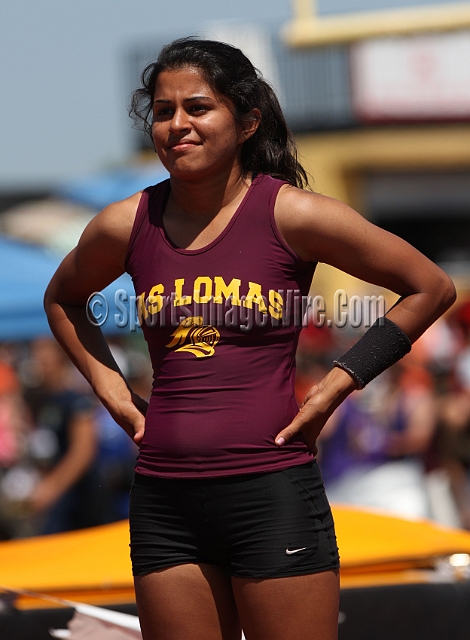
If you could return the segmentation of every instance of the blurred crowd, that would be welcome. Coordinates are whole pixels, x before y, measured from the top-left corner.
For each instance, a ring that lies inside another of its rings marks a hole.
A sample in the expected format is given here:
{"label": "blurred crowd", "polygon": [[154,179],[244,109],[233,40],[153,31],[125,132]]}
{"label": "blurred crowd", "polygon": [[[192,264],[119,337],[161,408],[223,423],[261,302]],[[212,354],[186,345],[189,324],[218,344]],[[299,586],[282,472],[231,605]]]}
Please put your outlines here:
{"label": "blurred crowd", "polygon": [[[398,363],[369,384],[364,390],[352,393],[328,421],[319,439],[319,460],[328,496],[333,503],[358,505],[377,509],[407,518],[427,518],[448,526],[470,529],[470,301],[455,306],[455,310],[436,323],[414,344],[411,352]],[[359,336],[329,329],[320,329],[310,325],[301,336],[297,369],[297,398],[300,404],[308,389],[330,369],[332,359],[343,352]]]}
{"label": "blurred crowd", "polygon": [[[370,507],[408,518],[428,518],[449,526],[470,529],[470,302],[464,302],[430,328],[405,358],[362,390],[352,394],[330,418],[320,437],[318,455],[328,495],[332,502]],[[6,539],[59,532],[108,523],[127,517],[128,499],[137,448],[92,395],[87,384],[51,338],[42,338],[26,343],[0,344],[0,539]],[[302,333],[299,345],[296,394],[300,405],[307,390],[325,374],[334,358],[359,337],[357,332],[320,328],[310,324]],[[113,339],[111,346],[115,358],[136,392],[148,400],[151,388],[151,371],[143,342],[137,334],[130,338]]]}
{"label": "blurred crowd", "polygon": [[[137,451],[135,444],[111,418],[109,414],[95,398],[86,382],[70,363],[61,349],[52,338],[39,338],[29,343],[0,345],[0,539],[55,533],[103,524],[126,518],[128,514],[128,498]],[[148,398],[151,390],[151,373],[147,357],[139,347],[122,341],[110,344],[116,360],[137,393]]]}

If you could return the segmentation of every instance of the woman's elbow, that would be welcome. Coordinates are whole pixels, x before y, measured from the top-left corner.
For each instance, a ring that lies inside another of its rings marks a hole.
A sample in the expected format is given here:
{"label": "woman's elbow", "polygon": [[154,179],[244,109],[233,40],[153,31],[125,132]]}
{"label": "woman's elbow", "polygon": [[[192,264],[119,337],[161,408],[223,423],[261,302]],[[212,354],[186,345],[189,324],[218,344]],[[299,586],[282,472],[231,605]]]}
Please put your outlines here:
{"label": "woman's elbow", "polygon": [[436,284],[436,298],[437,308],[440,315],[449,309],[453,305],[456,300],[457,295],[455,286],[452,280],[445,272],[441,270],[439,280]]}
{"label": "woman's elbow", "polygon": [[49,318],[57,301],[57,288],[54,282],[54,277],[50,282],[45,291],[43,299],[43,306],[46,314]]}
{"label": "woman's elbow", "polygon": [[49,284],[45,291],[43,299],[43,306],[46,313],[47,314],[50,307],[53,302],[53,297],[51,293],[51,289],[50,284]]}

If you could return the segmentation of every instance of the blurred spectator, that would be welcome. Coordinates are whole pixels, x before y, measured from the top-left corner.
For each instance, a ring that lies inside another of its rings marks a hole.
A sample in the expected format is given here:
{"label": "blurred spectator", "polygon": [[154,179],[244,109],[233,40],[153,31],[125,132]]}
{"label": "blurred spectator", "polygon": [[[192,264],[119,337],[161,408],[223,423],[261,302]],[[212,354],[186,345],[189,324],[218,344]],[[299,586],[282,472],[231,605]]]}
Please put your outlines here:
{"label": "blurred spectator", "polygon": [[296,366],[295,392],[297,401],[300,406],[304,400],[307,393],[311,387],[319,382],[327,373],[331,367],[332,353],[338,351],[336,338],[334,332],[326,326],[317,326],[310,320],[308,324],[300,333],[297,353]]}
{"label": "blurred spectator", "polygon": [[[25,445],[25,414],[21,396],[21,390],[18,378],[13,368],[6,362],[0,360],[0,489],[3,485],[3,482],[8,473],[19,461],[24,453]],[[0,490],[0,539],[7,539],[11,537],[13,532],[8,512],[5,508],[6,501],[4,493]]]}
{"label": "blurred spectator", "polygon": [[[129,493],[138,448],[101,405],[95,402],[87,383],[70,364],[57,343],[51,339],[38,339],[28,345],[0,346],[0,540],[56,532],[109,523],[127,517]],[[111,340],[111,348],[128,381],[141,397],[149,398],[152,384],[152,374],[148,356],[139,350],[139,342]]]}
{"label": "blurred spectator", "polygon": [[460,524],[465,528],[470,529],[470,388],[463,387],[461,377],[454,372],[450,372],[441,383],[441,392],[439,400],[439,430],[435,449],[439,466],[445,470],[450,480],[451,489],[458,509]]}
{"label": "blurred spectator", "polygon": [[455,361],[455,371],[458,383],[464,389],[470,392],[470,301],[466,301],[458,307],[451,317],[451,320],[460,340],[460,349]]}
{"label": "blurred spectator", "polygon": [[19,459],[21,451],[21,437],[23,430],[24,419],[21,401],[19,381],[13,368],[4,362],[0,361],[0,468],[4,469],[12,466]]}
{"label": "blurred spectator", "polygon": [[[401,516],[430,517],[445,524],[470,528],[470,303],[460,304],[450,317],[433,325],[413,347],[413,351],[395,367],[360,392],[354,393],[334,415],[325,428],[319,441],[321,466],[331,500],[386,508]],[[33,342],[27,359],[28,345],[0,345],[0,539],[95,525],[127,517],[128,499],[137,447],[102,407],[91,399],[86,381],[79,379],[55,341],[41,339]],[[318,381],[331,366],[332,358],[347,348],[348,334],[310,325],[301,335],[297,365],[296,395],[300,404],[310,387]],[[142,397],[148,398],[151,390],[151,371],[147,357],[139,349],[140,344],[134,335],[132,340],[114,340],[111,347],[132,388]]]}
{"label": "blurred spectator", "polygon": [[470,301],[466,300],[458,306],[448,317],[448,330],[452,331],[454,342],[457,346],[448,367],[440,371],[438,378],[438,429],[433,450],[433,461],[439,470],[445,473],[458,511],[458,524],[470,530]]}
{"label": "blurred spectator", "polygon": [[354,393],[339,407],[325,427],[320,439],[320,463],[328,495],[331,501],[381,508],[400,516],[414,518],[431,517],[431,512],[426,485],[423,457],[429,447],[436,425],[434,400],[429,375],[421,368],[419,376],[401,378],[406,369],[399,363],[368,385],[364,390]]}
{"label": "blurred spectator", "polygon": [[30,512],[38,517],[37,533],[52,533],[92,526],[100,523],[100,516],[96,500],[96,469],[94,462],[97,449],[97,437],[93,416],[94,404],[89,396],[73,388],[70,383],[69,363],[59,346],[51,338],[33,341],[31,348],[31,366],[35,384],[25,389],[24,397],[29,410],[33,428],[30,437],[30,455],[40,471],[40,477],[28,500]]}
{"label": "blurred spectator", "polygon": [[128,514],[129,493],[133,478],[134,469],[138,448],[124,431],[112,418],[109,413],[103,406],[99,405],[96,409],[94,416],[98,431],[97,476],[97,491],[102,524],[108,523],[127,518]]}
{"label": "blurred spectator", "polygon": [[[129,492],[132,483],[138,448],[125,432],[112,418],[104,406],[100,405],[96,408],[95,417],[98,433],[98,454],[97,459],[99,491],[103,524],[128,517]],[[142,398],[149,399],[152,383],[152,372],[148,356],[133,349],[113,341],[111,345],[111,350],[121,370],[126,377],[133,390]]]}

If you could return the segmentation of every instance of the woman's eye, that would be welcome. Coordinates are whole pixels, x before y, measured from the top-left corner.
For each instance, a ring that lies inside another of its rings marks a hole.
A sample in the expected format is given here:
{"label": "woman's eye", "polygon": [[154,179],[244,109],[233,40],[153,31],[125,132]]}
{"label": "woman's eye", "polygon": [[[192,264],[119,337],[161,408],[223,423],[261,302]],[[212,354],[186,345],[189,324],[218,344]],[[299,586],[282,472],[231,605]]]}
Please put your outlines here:
{"label": "woman's eye", "polygon": [[194,113],[202,113],[207,111],[208,109],[206,105],[195,105],[191,107],[191,111]]}
{"label": "woman's eye", "polygon": [[168,108],[164,108],[156,110],[155,110],[153,115],[154,119],[158,119],[160,117],[164,117],[172,114],[172,110]]}
{"label": "woman's eye", "polygon": [[[174,108],[170,107],[162,107],[153,110],[153,122],[166,119],[173,117],[175,112]],[[209,109],[207,105],[199,104],[193,104],[187,109],[187,113],[191,115],[201,115],[207,112]]]}

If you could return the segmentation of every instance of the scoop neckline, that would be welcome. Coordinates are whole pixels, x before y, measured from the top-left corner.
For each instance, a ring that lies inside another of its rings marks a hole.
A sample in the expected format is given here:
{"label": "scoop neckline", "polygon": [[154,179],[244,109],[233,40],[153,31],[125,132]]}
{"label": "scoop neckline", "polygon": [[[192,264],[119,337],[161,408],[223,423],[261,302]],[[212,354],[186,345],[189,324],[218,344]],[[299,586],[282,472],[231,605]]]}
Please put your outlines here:
{"label": "scoop neckline", "polygon": [[163,213],[165,205],[168,200],[171,190],[171,184],[169,179],[165,192],[160,209],[158,217],[160,234],[169,248],[178,253],[186,255],[195,255],[207,251],[220,242],[230,230],[236,221],[245,205],[250,195],[255,184],[260,178],[262,174],[257,174],[253,179],[245,195],[227,224],[217,237],[208,244],[203,247],[196,249],[185,249],[177,246],[169,237],[165,229],[163,222]]}

